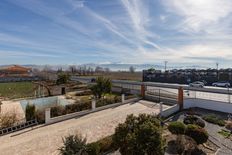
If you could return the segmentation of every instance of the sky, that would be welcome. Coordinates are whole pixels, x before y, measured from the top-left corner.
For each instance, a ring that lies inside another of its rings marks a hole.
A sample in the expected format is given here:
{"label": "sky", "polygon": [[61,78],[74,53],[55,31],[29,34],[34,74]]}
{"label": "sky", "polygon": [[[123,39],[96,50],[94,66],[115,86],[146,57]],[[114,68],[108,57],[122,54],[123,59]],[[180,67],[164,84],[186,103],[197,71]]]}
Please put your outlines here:
{"label": "sky", "polygon": [[216,66],[217,61],[221,67],[232,67],[232,0],[0,0],[0,64],[36,64],[40,65],[45,64],[77,64],[92,63],[105,64],[110,63],[153,64],[158,64],[168,60],[168,64],[195,65],[202,65],[212,67]]}

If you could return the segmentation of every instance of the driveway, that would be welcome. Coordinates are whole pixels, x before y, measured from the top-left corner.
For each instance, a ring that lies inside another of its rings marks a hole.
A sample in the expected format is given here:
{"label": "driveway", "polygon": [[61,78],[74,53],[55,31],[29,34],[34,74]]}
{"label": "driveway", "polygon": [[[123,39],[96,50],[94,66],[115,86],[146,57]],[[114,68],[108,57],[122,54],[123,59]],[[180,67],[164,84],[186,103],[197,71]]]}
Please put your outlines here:
{"label": "driveway", "polygon": [[[72,119],[54,124],[46,126],[37,126],[33,128],[29,128],[24,130],[7,135],[0,137],[0,154],[5,155],[54,155],[59,154],[58,148],[62,146],[62,137],[66,136],[70,134],[80,133],[87,138],[88,142],[92,142],[109,135],[113,134],[116,126],[120,123],[124,122],[128,114],[133,114],[137,115],[141,113],[154,114],[159,113],[159,105],[155,103],[141,100],[141,101],[131,104],[127,104],[114,108],[112,108],[94,113],[81,117]],[[163,110],[167,109],[169,107],[164,105]]]}

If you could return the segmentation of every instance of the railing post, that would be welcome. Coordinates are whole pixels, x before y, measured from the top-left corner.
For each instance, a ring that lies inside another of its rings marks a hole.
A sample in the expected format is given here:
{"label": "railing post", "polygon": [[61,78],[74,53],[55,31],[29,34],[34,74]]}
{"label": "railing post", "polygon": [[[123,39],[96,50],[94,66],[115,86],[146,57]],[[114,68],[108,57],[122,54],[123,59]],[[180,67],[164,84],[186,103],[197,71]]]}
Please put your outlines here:
{"label": "railing post", "polygon": [[46,124],[50,123],[51,115],[51,108],[46,108],[45,113],[45,124]]}
{"label": "railing post", "polygon": [[145,95],[145,85],[143,83],[141,86],[141,95],[144,99]]}
{"label": "railing post", "polygon": [[92,99],[92,110],[95,110],[96,108],[96,99]]}
{"label": "railing post", "polygon": [[183,91],[183,87],[179,87],[178,90],[178,98],[179,110],[183,110],[183,106],[184,102],[183,104],[184,101],[183,94],[184,96]]}
{"label": "railing post", "polygon": [[122,93],[121,98],[122,103],[125,103],[125,94],[123,94]]}
{"label": "railing post", "polygon": [[228,86],[228,102],[231,103],[231,102],[230,99],[231,101],[230,95],[230,91]]}
{"label": "railing post", "polygon": [[159,102],[160,104],[160,117],[162,117],[163,107],[163,102]]}

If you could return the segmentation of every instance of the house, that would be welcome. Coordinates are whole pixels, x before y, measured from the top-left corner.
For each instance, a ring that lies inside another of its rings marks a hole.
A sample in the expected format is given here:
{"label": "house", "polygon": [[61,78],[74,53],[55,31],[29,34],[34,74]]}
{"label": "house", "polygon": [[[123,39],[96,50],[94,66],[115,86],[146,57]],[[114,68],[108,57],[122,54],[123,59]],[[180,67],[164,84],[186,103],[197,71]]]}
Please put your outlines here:
{"label": "house", "polygon": [[1,68],[0,69],[0,77],[31,77],[33,76],[32,71],[32,69],[30,68],[25,67],[17,65],[11,65],[13,66],[9,66]]}

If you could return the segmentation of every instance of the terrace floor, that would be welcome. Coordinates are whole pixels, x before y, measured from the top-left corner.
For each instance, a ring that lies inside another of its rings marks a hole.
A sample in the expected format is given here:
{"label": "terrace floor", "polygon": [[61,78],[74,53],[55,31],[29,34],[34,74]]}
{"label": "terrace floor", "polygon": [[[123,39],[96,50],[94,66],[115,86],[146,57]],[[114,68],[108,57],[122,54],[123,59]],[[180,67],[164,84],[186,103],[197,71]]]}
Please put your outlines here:
{"label": "terrace floor", "polygon": [[[46,126],[37,126],[33,128],[29,128],[24,130],[7,135],[0,137],[0,154],[8,155],[54,155],[59,154],[58,148],[62,146],[62,138],[70,134],[80,133],[87,138],[88,142],[92,142],[109,135],[113,134],[116,126],[120,123],[124,122],[128,114],[133,114],[137,115],[141,113],[154,114],[159,114],[159,104],[152,102],[142,100],[135,103],[127,104],[114,108],[112,108],[94,113],[82,117],[74,118],[69,120],[54,124]],[[169,107],[163,104],[163,111]]]}

